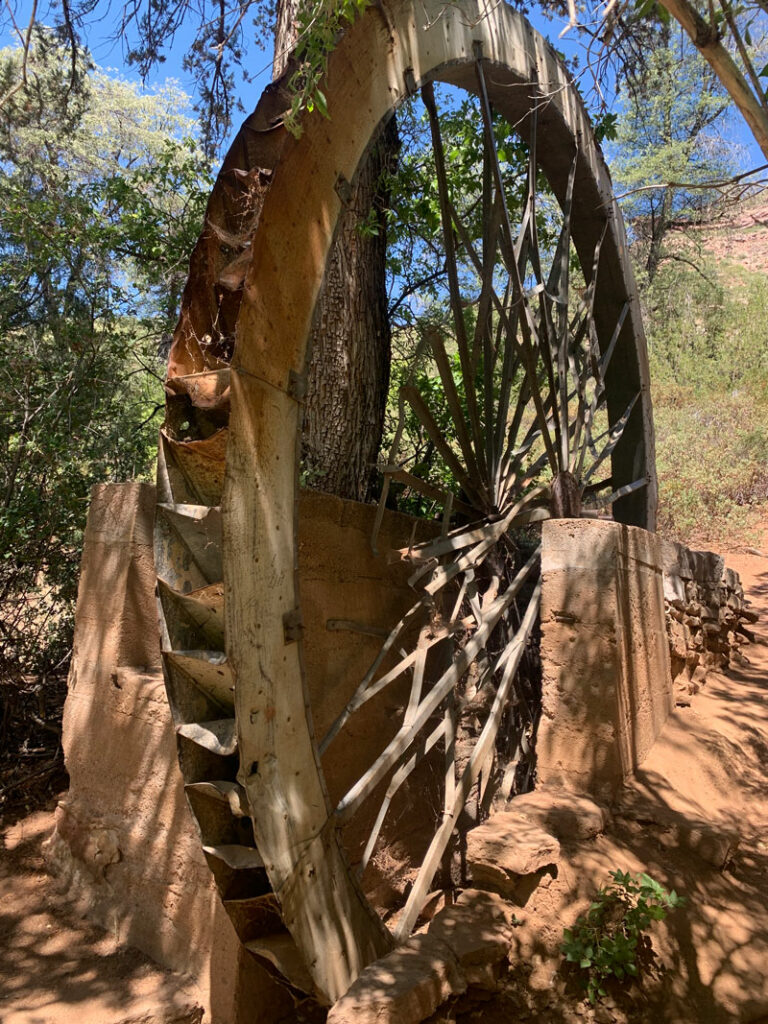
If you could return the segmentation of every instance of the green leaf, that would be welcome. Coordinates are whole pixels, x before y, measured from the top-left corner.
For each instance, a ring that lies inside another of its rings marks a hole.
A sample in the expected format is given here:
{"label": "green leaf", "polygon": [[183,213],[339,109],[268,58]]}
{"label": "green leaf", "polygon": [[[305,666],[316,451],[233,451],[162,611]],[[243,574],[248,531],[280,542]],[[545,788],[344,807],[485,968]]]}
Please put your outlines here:
{"label": "green leaf", "polygon": [[327,119],[330,119],[328,111],[326,98],[323,93],[319,88],[315,90],[314,99],[320,114]]}

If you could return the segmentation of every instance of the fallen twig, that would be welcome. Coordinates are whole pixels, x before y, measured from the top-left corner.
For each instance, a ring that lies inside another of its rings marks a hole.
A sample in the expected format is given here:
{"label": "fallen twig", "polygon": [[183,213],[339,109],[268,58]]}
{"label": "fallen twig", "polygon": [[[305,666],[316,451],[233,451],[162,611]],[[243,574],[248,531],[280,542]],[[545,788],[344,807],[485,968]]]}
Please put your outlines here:
{"label": "fallen twig", "polygon": [[0,797],[9,792],[34,780],[51,773],[58,767],[63,767],[63,757],[60,749],[53,760],[48,764],[25,776],[0,788]]}

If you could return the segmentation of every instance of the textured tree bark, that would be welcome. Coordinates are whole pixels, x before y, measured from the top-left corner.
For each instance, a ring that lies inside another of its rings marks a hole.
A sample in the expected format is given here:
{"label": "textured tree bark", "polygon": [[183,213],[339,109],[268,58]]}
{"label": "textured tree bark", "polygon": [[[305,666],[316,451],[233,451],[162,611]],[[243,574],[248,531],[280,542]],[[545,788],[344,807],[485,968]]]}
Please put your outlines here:
{"label": "textured tree bark", "polygon": [[[326,276],[311,336],[302,448],[302,478],[307,485],[346,498],[364,501],[370,492],[382,431],[389,379],[390,341],[385,282],[386,238],[385,211],[387,199],[383,177],[396,158],[398,139],[394,118],[383,129],[343,199],[345,204],[326,269]],[[300,0],[282,0],[278,3],[273,74],[279,76],[296,41],[296,16]]]}
{"label": "textured tree bark", "polygon": [[[369,492],[382,432],[390,364],[390,339],[385,286],[386,239],[384,217],[386,199],[381,190],[382,174],[397,148],[397,132],[393,121],[388,124],[369,154],[354,183],[347,207],[341,216],[310,341],[310,360],[302,447],[306,484],[348,498],[364,501]],[[377,235],[360,229],[375,224]]]}

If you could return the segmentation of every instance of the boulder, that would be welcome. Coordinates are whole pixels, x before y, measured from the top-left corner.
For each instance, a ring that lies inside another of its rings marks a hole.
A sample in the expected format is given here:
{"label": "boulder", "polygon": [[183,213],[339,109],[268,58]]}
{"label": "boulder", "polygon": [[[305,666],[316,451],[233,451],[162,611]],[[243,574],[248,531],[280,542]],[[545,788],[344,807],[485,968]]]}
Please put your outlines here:
{"label": "boulder", "polygon": [[513,896],[519,877],[534,874],[542,868],[556,863],[560,854],[560,844],[556,838],[522,814],[508,811],[493,815],[488,821],[467,833],[466,859],[469,872],[476,887],[487,888],[505,895]]}
{"label": "boulder", "polygon": [[552,835],[561,842],[578,839],[590,839],[603,832],[608,821],[608,813],[604,808],[588,796],[561,789],[545,787],[516,797],[506,805],[511,813],[520,814]]}
{"label": "boulder", "polygon": [[454,905],[447,907],[438,913],[429,925],[428,934],[439,939],[451,948],[458,960],[469,985],[492,991],[496,989],[500,975],[507,965],[507,958],[512,939],[512,926],[515,921],[514,908],[498,895],[480,890],[465,890]]}
{"label": "boulder", "polygon": [[465,991],[468,984],[452,948],[434,935],[420,934],[414,936],[406,943],[367,967],[344,995],[332,1007],[327,1018],[327,1024],[418,1024],[433,1013],[446,1000]]}

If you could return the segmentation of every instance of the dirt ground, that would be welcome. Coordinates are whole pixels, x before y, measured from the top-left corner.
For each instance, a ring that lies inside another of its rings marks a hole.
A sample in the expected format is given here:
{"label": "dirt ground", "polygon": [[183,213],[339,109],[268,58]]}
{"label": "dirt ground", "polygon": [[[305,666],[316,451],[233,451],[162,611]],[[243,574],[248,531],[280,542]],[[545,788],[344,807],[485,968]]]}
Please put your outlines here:
{"label": "dirt ground", "polygon": [[41,844],[53,830],[53,809],[47,809],[20,820],[3,832],[0,870],[0,1024],[195,1024],[199,1024],[203,1014],[190,983],[160,969],[139,951],[119,945],[111,935],[90,923],[57,891],[45,872]]}
{"label": "dirt ground", "polygon": [[[481,998],[473,993],[437,1013],[433,1022],[504,1024],[520,1021],[554,1024],[561,1022],[708,1024],[768,1024],[768,586],[768,528],[759,553],[727,553],[727,564],[740,573],[748,597],[759,614],[755,643],[745,648],[750,664],[709,677],[703,689],[673,715],[604,835],[564,850],[556,872],[545,875],[522,903],[509,975],[500,992]],[[177,1024],[200,1021],[202,1014],[192,984],[160,970],[139,952],[116,945],[113,937],[88,923],[53,887],[45,874],[40,845],[52,828],[52,808],[16,821],[0,835],[0,1024]],[[614,869],[644,870],[689,901],[652,932],[657,966],[639,984],[615,990],[595,1011],[584,1001],[575,980],[563,973],[558,947],[563,932]],[[715,840],[735,832],[740,842],[734,857],[723,871],[704,858],[708,848],[690,822],[698,820],[713,824]]]}
{"label": "dirt ground", "polygon": [[[756,642],[744,648],[750,664],[708,676],[705,686],[671,717],[604,835],[565,850],[555,876],[544,877],[523,908],[509,977],[501,992],[479,1004],[471,993],[434,1017],[434,1024],[445,1021],[489,1024],[582,1022],[646,1024],[768,1024],[768,528],[758,552],[725,552],[727,564],[739,573],[752,608],[761,616],[755,628]],[[657,966],[638,984],[614,988],[596,1011],[589,1007],[574,976],[565,970],[559,952],[562,933],[589,904],[595,891],[615,869],[644,872],[687,898],[687,906],[672,913],[651,932]],[[723,871],[705,859],[717,839],[725,840],[731,833],[739,838],[739,847]],[[714,825],[714,835],[688,828],[699,820]]]}

